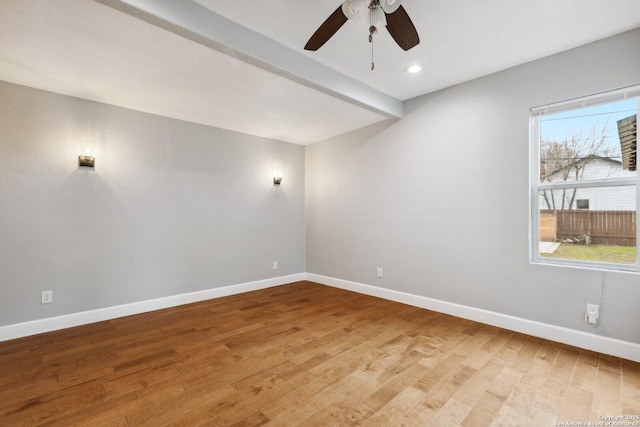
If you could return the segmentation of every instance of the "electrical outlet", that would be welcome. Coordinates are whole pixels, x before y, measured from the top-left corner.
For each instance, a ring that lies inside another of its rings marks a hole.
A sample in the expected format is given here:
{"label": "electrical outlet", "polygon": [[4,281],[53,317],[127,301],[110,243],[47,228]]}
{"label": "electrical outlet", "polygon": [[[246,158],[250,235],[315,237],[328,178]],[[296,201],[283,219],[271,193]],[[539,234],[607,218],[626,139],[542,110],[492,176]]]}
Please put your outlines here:
{"label": "electrical outlet", "polygon": [[378,267],[377,270],[377,276],[378,278],[382,278],[383,276],[382,268],[380,267]]}
{"label": "electrical outlet", "polygon": [[587,306],[585,316],[585,321],[586,321],[591,324],[596,325],[598,324],[599,318],[599,306],[595,304],[587,304]]}
{"label": "electrical outlet", "polygon": [[41,303],[44,304],[52,303],[53,301],[53,291],[51,290],[47,290],[49,291],[42,291],[41,299]]}
{"label": "electrical outlet", "polygon": [[278,269],[278,263],[279,262],[275,261],[273,263],[273,269],[276,270]]}

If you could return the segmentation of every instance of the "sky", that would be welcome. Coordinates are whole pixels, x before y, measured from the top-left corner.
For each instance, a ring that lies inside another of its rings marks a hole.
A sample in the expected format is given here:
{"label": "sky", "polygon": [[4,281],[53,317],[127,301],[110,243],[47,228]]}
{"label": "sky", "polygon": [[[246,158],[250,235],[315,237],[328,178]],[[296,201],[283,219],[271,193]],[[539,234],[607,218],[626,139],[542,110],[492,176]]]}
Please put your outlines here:
{"label": "sky", "polygon": [[611,148],[612,157],[616,157],[620,161],[620,145],[617,127],[617,121],[637,113],[640,98],[632,98],[626,100],[553,114],[542,116],[540,122],[540,137],[544,140],[553,140],[561,142],[572,136],[573,132],[582,132],[582,137],[588,137],[592,132],[594,124],[598,134],[605,125],[607,137],[605,141],[606,148]]}

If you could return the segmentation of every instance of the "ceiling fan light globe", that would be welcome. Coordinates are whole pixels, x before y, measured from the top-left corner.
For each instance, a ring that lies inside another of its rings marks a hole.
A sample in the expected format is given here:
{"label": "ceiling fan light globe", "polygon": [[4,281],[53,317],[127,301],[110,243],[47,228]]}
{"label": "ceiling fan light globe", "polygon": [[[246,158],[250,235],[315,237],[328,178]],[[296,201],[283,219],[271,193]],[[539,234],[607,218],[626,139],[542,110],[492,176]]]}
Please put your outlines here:
{"label": "ceiling fan light globe", "polygon": [[401,4],[401,0],[380,0],[380,4],[385,13],[390,14],[394,12],[399,8]]}
{"label": "ceiling fan light globe", "polygon": [[342,5],[342,10],[345,16],[350,20],[355,21],[359,20],[363,10],[365,9],[365,0],[345,0]]}

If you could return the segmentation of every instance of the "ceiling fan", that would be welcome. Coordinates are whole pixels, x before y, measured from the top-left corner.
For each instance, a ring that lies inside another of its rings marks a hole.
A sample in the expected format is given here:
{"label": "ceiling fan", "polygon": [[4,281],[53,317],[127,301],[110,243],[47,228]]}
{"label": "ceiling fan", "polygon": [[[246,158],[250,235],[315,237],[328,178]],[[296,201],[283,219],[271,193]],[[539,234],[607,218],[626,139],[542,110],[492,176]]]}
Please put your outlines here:
{"label": "ceiling fan", "polygon": [[367,15],[369,22],[369,42],[373,42],[373,35],[377,33],[379,28],[386,26],[392,37],[401,48],[406,51],[420,43],[418,34],[406,11],[401,5],[401,0],[345,0],[326,20],[315,32],[304,47],[305,50],[317,51],[321,47],[349,20],[358,21],[362,15]]}

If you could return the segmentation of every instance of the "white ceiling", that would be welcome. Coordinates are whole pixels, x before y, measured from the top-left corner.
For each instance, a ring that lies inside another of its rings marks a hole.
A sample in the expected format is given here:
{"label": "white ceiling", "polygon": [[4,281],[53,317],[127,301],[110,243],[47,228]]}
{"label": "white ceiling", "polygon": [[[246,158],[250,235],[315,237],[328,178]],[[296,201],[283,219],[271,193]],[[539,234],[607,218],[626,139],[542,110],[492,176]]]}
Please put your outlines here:
{"label": "white ceiling", "polygon": [[[371,53],[365,23],[348,22],[317,52],[303,51],[303,46],[316,29],[340,4],[340,0],[194,0],[97,0],[2,0],[0,19],[0,80],[6,81],[231,130],[301,144],[311,143],[392,117],[401,116],[401,101],[639,27],[640,23],[640,0],[403,0],[403,4],[420,34],[421,44],[407,52],[401,50],[384,30],[374,38],[375,71],[370,71]],[[405,69],[416,63],[424,68],[419,75],[406,74]]]}

